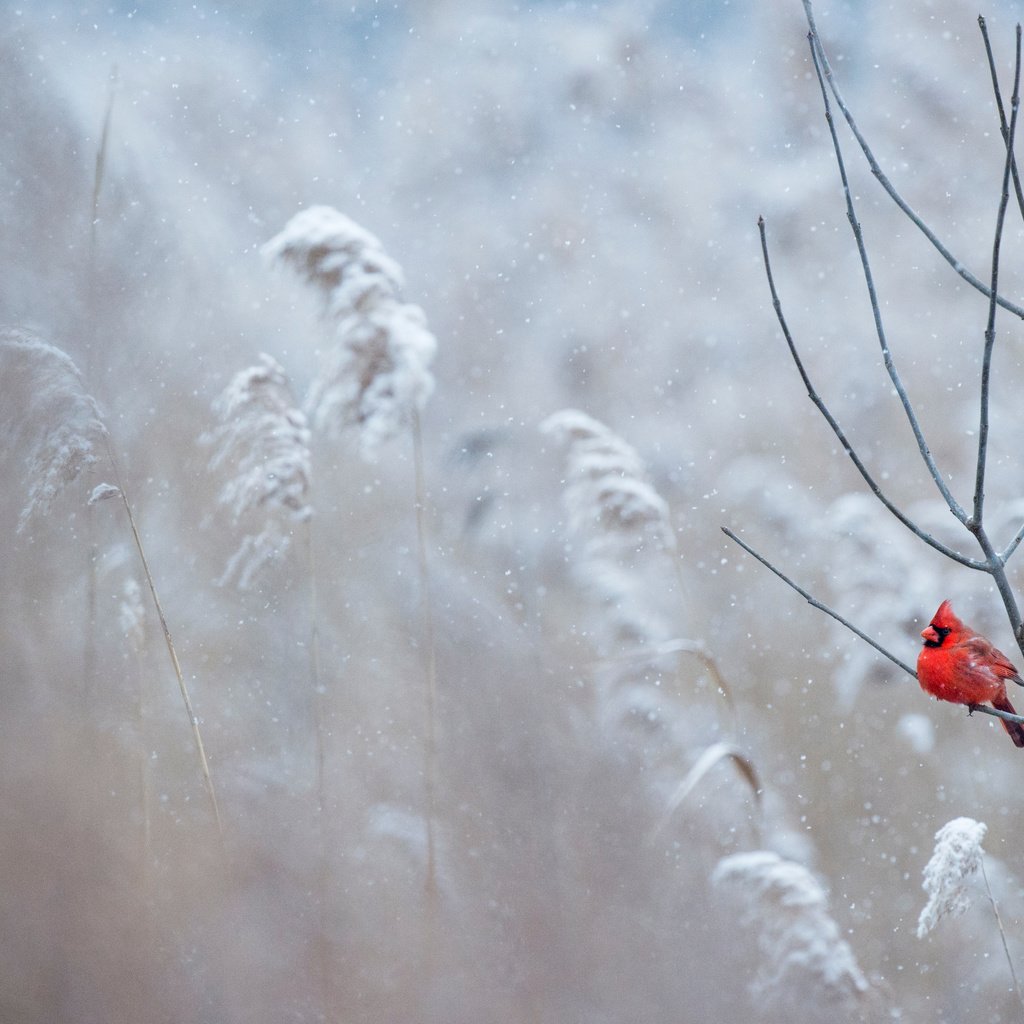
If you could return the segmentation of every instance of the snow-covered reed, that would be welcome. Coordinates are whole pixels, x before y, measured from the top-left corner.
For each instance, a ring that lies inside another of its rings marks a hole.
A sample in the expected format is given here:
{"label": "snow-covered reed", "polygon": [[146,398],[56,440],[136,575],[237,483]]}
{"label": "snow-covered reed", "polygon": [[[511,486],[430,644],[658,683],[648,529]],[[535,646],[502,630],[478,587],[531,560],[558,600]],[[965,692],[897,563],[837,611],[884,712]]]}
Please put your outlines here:
{"label": "snow-covered reed", "polygon": [[671,555],[674,578],[667,585],[681,587],[669,506],[649,481],[645,465],[636,450],[606,425],[578,409],[564,409],[545,418],[539,429],[565,448],[562,502],[567,517],[566,532],[572,545],[571,567],[596,604],[603,609],[606,625],[618,644],[624,643],[640,648],[652,648],[670,639],[675,632],[651,599],[650,579],[641,569],[657,567],[656,571],[665,571],[664,553]]}
{"label": "snow-covered reed", "polygon": [[85,389],[82,377],[75,363],[65,352],[23,328],[4,327],[0,329],[0,428],[11,450],[24,453],[28,486],[27,500],[19,516],[18,531],[24,531],[32,517],[48,514],[56,498],[98,459],[97,449],[104,442],[107,432],[97,403]]}
{"label": "snow-covered reed", "polygon": [[923,888],[930,898],[919,916],[917,932],[919,939],[931,932],[944,917],[955,917],[964,913],[970,905],[969,886],[982,865],[983,857],[982,842],[987,830],[987,825],[967,817],[959,817],[948,822],[936,833],[933,854],[924,870]]}
{"label": "snow-covered reed", "polygon": [[222,823],[196,715],[156,589],[136,521],[108,444],[108,433],[95,400],[87,393],[76,365],[65,352],[22,328],[0,328],[0,431],[13,442],[14,450],[24,449],[29,478],[29,496],[19,518],[19,532],[36,515],[47,514],[58,495],[99,459],[97,448],[102,443],[118,484],[99,483],[92,490],[89,505],[117,497],[123,506],[159,618],[197,748],[202,775],[219,831]]}
{"label": "snow-covered reed", "polygon": [[762,959],[752,983],[753,995],[770,1003],[800,1003],[805,1006],[812,995],[818,1003],[851,1009],[869,992],[869,985],[848,943],[842,938],[836,922],[829,913],[827,897],[820,884],[807,869],[772,852],[760,850],[731,855],[719,861],[711,877],[714,884],[734,894],[741,907],[741,924],[755,930]]}
{"label": "snow-covered reed", "polygon": [[257,364],[238,372],[212,405],[220,424],[202,439],[213,448],[210,470],[230,469],[229,476],[220,493],[219,502],[230,510],[234,522],[252,524],[252,530],[246,533],[219,581],[222,585],[236,579],[240,589],[247,589],[268,564],[283,557],[292,542],[293,525],[309,521],[313,513],[309,500],[311,481],[310,435],[304,414],[295,407],[287,375],[278,362],[264,353]]}
{"label": "snow-covered reed", "polygon": [[923,887],[930,897],[919,918],[917,936],[922,939],[931,932],[944,917],[956,917],[962,915],[972,903],[969,889],[978,875],[993,913],[1018,1003],[1024,1012],[1024,997],[1010,950],[998,905],[992,891],[985,867],[985,855],[982,846],[988,825],[968,817],[959,817],[948,822],[936,833],[933,853],[924,870]]}
{"label": "snow-covered reed", "polygon": [[567,447],[563,501],[569,520],[570,530],[584,537],[592,553],[601,554],[619,551],[634,551],[652,541],[667,549],[675,546],[668,505],[649,482],[643,462],[635,449],[601,422],[576,409],[565,409],[553,414],[542,422],[540,429]]}
{"label": "snow-covered reed", "polygon": [[404,278],[401,267],[386,254],[378,238],[332,207],[315,206],[299,212],[262,250],[267,260],[291,267],[321,296],[324,315],[333,330],[336,344],[327,351],[304,405],[315,427],[337,438],[352,427],[357,430],[362,456],[373,460],[381,445],[407,428],[432,393],[434,382],[430,368],[436,351],[436,340],[428,328],[423,310],[401,300]]}
{"label": "snow-covered reed", "polygon": [[436,895],[435,838],[434,834],[436,658],[424,515],[426,501],[420,415],[435,386],[431,368],[437,345],[421,308],[403,301],[404,273],[375,236],[333,207],[313,206],[296,214],[261,250],[268,261],[290,267],[320,295],[324,317],[333,331],[335,344],[325,353],[304,405],[314,427],[335,439],[354,429],[362,458],[373,461],[383,444],[407,430],[412,436],[415,473],[414,496],[422,617],[421,629],[426,691],[424,784],[426,792],[427,862],[427,892]]}

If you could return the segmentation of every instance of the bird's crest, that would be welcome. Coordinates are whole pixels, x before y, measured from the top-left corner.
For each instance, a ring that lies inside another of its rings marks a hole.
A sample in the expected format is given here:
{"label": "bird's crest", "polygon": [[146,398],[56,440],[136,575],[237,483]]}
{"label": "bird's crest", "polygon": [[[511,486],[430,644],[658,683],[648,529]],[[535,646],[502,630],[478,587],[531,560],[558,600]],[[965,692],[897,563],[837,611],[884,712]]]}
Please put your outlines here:
{"label": "bird's crest", "polygon": [[952,609],[950,600],[943,600],[931,621],[931,625],[943,630],[951,632],[960,632],[963,628],[963,624],[955,614]]}

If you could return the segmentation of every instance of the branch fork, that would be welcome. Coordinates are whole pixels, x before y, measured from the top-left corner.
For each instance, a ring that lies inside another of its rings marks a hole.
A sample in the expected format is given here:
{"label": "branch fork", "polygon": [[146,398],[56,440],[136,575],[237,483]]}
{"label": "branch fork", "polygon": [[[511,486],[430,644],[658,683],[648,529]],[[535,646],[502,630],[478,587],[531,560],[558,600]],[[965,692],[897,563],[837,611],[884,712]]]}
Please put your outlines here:
{"label": "branch fork", "polygon": [[[1024,655],[1024,621],[1007,576],[1006,565],[1024,538],[1024,523],[1002,551],[998,551],[987,534],[984,520],[992,359],[995,347],[997,306],[1024,318],[1024,309],[998,294],[1000,254],[1011,181],[1024,219],[1024,196],[1013,152],[1020,102],[1021,56],[1021,26],[1017,25],[1013,87],[1007,120],[984,19],[979,19],[995,95],[1006,152],[993,239],[990,271],[987,285],[969,273],[902,198],[881,169],[840,92],[817,29],[810,0],[803,0],[809,28],[808,41],[843,191],[847,216],[856,244],[875,329],[885,369],[904,410],[920,456],[944,503],[981,549],[981,558],[970,556],[946,544],[914,522],[883,490],[810,379],[787,323],[772,271],[764,219],[758,218],[760,242],[773,307],[791,357],[810,398],[874,496],[901,523],[922,542],[963,567],[989,575],[1001,597],[1018,646]],[[978,443],[975,463],[974,488],[969,512],[953,495],[931,452],[889,346],[864,236],[856,211],[832,109],[834,99],[877,180],[900,210],[920,229],[957,274],[989,298],[980,383]],[[811,605],[829,615],[914,678],[917,673],[904,661],[809,593],[728,528],[722,528],[726,535],[803,597]],[[969,715],[976,711],[1024,724],[1024,717],[984,706],[969,705]]]}

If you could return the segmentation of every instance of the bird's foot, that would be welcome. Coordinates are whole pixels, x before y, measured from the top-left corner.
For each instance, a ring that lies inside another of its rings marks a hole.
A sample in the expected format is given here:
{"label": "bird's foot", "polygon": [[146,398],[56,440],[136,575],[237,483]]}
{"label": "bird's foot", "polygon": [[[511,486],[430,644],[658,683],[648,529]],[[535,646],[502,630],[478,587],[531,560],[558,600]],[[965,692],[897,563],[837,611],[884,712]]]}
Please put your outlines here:
{"label": "bird's foot", "polygon": [[978,707],[978,705],[974,703],[967,704],[968,713],[969,717],[973,715],[975,711]]}

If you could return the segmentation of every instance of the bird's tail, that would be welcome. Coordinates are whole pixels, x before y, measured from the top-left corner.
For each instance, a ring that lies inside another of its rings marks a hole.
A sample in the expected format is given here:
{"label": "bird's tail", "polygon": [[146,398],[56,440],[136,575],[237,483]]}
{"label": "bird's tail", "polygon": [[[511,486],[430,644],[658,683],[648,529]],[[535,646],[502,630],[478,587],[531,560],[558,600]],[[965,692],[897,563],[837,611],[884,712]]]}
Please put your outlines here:
{"label": "bird's tail", "polygon": [[[1004,720],[1001,719],[1003,725],[1012,740],[1017,747],[1024,747],[1024,726],[1018,723]],[[998,710],[1011,713],[1016,715],[1015,709],[1006,695],[1005,691],[992,700],[992,705]]]}

